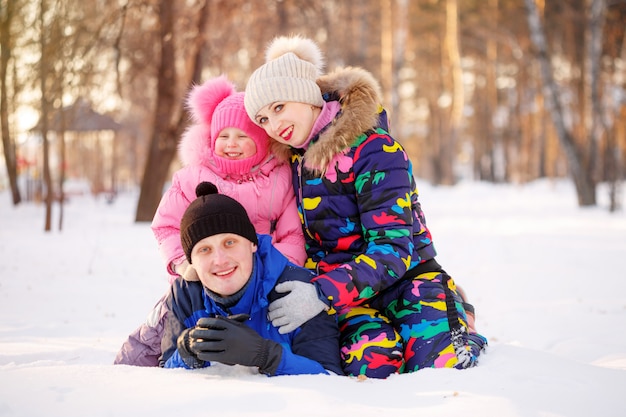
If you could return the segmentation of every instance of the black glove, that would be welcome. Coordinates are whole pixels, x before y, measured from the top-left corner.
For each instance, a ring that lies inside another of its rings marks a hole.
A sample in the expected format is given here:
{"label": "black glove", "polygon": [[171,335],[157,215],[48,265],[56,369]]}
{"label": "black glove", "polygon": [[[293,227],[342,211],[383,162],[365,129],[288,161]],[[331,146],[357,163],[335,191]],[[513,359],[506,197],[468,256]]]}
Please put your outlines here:
{"label": "black glove", "polygon": [[274,375],[282,358],[282,347],[278,343],[262,337],[254,330],[243,324],[250,316],[241,314],[227,317],[204,318],[199,319],[196,326],[190,332],[190,349],[200,361],[214,361],[229,365],[235,365],[254,366],[258,367],[260,372],[269,375]]}
{"label": "black glove", "polygon": [[180,356],[187,366],[193,369],[198,368],[204,367],[205,362],[199,359],[198,358],[195,352],[192,351],[190,347],[192,342],[192,338],[189,333],[195,328],[188,328],[183,331],[177,340],[177,348]]}

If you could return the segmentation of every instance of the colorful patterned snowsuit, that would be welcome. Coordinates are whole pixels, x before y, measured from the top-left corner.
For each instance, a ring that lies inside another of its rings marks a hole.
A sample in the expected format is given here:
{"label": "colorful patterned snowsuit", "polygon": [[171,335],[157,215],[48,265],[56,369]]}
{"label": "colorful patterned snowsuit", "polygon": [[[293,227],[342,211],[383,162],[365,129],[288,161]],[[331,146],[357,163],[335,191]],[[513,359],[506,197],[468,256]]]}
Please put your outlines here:
{"label": "colorful patterned snowsuit", "polygon": [[[320,274],[314,280],[323,296],[338,313],[341,336],[343,366],[346,374],[383,378],[395,372],[411,372],[427,367],[445,367],[466,368],[474,365],[486,340],[481,336],[468,334],[465,313],[454,282],[434,260],[436,252],[420,206],[411,164],[402,146],[380,127],[362,133],[356,120],[376,120],[379,107],[376,82],[358,69],[347,68],[325,76],[318,83],[326,94],[344,88],[341,112],[311,142],[306,151],[294,149],[291,157],[294,187],[305,234],[308,259],[305,266]],[[325,168],[316,166],[316,161],[331,161]],[[362,104],[372,97],[370,106]]]}

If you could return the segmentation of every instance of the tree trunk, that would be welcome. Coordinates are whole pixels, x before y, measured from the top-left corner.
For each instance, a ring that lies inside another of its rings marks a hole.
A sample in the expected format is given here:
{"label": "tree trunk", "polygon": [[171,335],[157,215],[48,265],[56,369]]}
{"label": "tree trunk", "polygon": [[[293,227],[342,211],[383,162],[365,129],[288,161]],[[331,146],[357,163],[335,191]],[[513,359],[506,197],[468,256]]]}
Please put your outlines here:
{"label": "tree trunk", "polygon": [[[201,79],[203,64],[202,54],[206,41],[204,34],[208,25],[209,15],[209,0],[204,1],[198,12],[199,16],[197,26],[197,31],[198,35],[195,40],[192,51],[189,57],[189,64],[185,66],[188,69],[187,74],[187,85],[197,85],[201,83]],[[183,106],[180,116],[176,124],[175,130],[175,134],[177,138],[181,137],[188,123],[190,116],[185,106]]]}
{"label": "tree trunk", "polygon": [[[486,101],[487,116],[485,130],[487,142],[487,151],[483,157],[488,159],[489,163],[485,170],[484,175],[492,182],[500,182],[504,178],[498,177],[496,164],[503,162],[497,159],[498,152],[502,152],[502,146],[501,133],[496,131],[494,124],[494,116],[498,108],[497,72],[496,68],[498,64],[497,45],[496,39],[490,38],[486,40]],[[498,0],[489,0],[488,5],[489,13],[493,15],[493,22],[497,27]]]}
{"label": "tree trunk", "polygon": [[[391,101],[390,107],[392,114],[400,115],[400,84],[403,80],[398,76],[405,64],[405,52],[407,47],[407,43],[409,20],[408,0],[395,0],[394,12],[396,16],[391,27],[395,27],[393,43],[393,72],[394,76],[392,80]],[[398,134],[404,131],[400,117],[396,117],[396,124],[398,127]]]}
{"label": "tree trunk", "polygon": [[591,156],[591,160],[595,161],[598,145],[604,136],[605,141],[604,152],[605,169],[601,176],[602,180],[607,180],[609,187],[609,211],[613,212],[620,208],[620,203],[618,199],[621,178],[618,174],[618,168],[619,164],[617,158],[619,151],[605,116],[610,110],[603,105],[600,88],[603,35],[606,18],[606,0],[591,0],[590,11],[590,20],[588,58],[590,85],[590,97],[592,116],[592,125],[590,130],[589,139],[594,151]]}
{"label": "tree trunk", "polygon": [[441,182],[445,185],[453,185],[455,181],[453,169],[454,162],[456,155],[456,144],[462,120],[465,101],[459,39],[458,18],[458,5],[457,0],[446,0],[446,22],[445,51],[444,56],[448,57],[451,74],[450,92],[452,99],[450,110],[449,125],[446,133],[441,138],[441,152],[439,156],[441,159]]}
{"label": "tree trunk", "polygon": [[11,46],[11,24],[14,11],[15,1],[8,1],[0,12],[1,13],[0,32],[0,126],[2,137],[3,150],[12,197],[13,205],[18,205],[21,201],[21,197],[18,186],[17,179],[17,156],[14,142],[11,137],[9,122],[9,115],[7,85],[7,70],[12,51]]}
{"label": "tree trunk", "polygon": [[393,62],[393,21],[392,6],[393,0],[380,0],[381,22],[382,20],[381,31],[381,56],[380,60],[381,64],[380,68],[382,93],[384,105],[390,109],[390,116],[395,116],[392,107],[392,94],[394,73]]}
{"label": "tree trunk", "polygon": [[[65,199],[65,194],[64,188],[65,176],[67,164],[65,138],[65,126],[63,121],[62,123],[63,129],[61,132],[57,132],[56,137],[59,142],[59,162],[60,160],[58,183],[58,201],[59,207],[58,228],[59,232],[63,230],[64,213]],[[60,117],[64,117],[63,115]]]}
{"label": "tree trunk", "polygon": [[47,99],[46,81],[48,74],[48,64],[46,50],[47,46],[46,41],[47,32],[44,29],[44,18],[46,10],[45,0],[41,0],[40,5],[40,14],[39,18],[40,26],[40,41],[41,51],[40,74],[41,104],[41,131],[43,146],[43,176],[46,189],[45,200],[45,222],[44,231],[51,231],[51,218],[52,204],[54,196],[54,191],[51,176],[49,162],[48,120],[48,115],[49,105]]}
{"label": "tree trunk", "polygon": [[525,0],[531,40],[536,50],[544,86],[544,99],[553,121],[560,142],[565,152],[570,172],[576,188],[579,206],[591,206],[596,205],[595,184],[590,171],[582,164],[582,157],[571,133],[565,126],[562,107],[559,98],[559,90],[553,76],[547,45],[538,11],[534,0]]}
{"label": "tree trunk", "polygon": [[[173,35],[174,27],[174,14],[172,2],[168,0],[160,0],[159,16],[160,20],[161,48],[161,60],[158,73],[157,102],[155,113],[154,126],[149,152],[144,172],[136,214],[135,222],[148,222],[152,220],[162,196],[162,191],[169,172],[169,168],[176,154],[178,139],[184,130],[187,118],[184,110],[175,124],[171,119],[178,104],[176,100],[176,80],[175,55]],[[198,39],[194,46],[195,50],[191,54],[190,82],[198,82],[200,77],[202,64],[200,56],[204,43],[204,35],[208,19],[208,2],[205,0],[199,11],[200,15],[198,21]]]}
{"label": "tree trunk", "polygon": [[169,169],[170,164],[176,152],[177,139],[172,126],[172,116],[176,103],[176,75],[174,41],[174,28],[173,3],[169,0],[159,0],[159,14],[161,49],[160,63],[157,75],[157,101],[154,116],[153,130],[146,164],[143,176],[136,214],[136,222],[151,221],[162,196],[162,191]]}

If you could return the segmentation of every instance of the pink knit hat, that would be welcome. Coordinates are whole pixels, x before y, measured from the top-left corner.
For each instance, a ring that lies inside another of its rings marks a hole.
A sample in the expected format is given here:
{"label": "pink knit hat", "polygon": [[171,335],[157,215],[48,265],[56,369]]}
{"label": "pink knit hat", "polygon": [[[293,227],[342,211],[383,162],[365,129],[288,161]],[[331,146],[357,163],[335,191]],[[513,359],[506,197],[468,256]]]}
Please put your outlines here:
{"label": "pink knit hat", "polygon": [[[226,77],[222,75],[193,88],[189,95],[188,104],[195,122],[199,124],[206,124],[210,129],[210,140],[208,144],[211,148],[214,161],[219,170],[224,174],[239,175],[249,173],[252,168],[265,160],[269,151],[269,138],[264,130],[253,122],[246,113],[244,105],[244,92],[235,92],[235,87]],[[228,127],[233,127],[241,129],[253,140],[256,146],[256,154],[244,159],[235,160],[222,157],[214,153],[215,142],[221,131]]]}

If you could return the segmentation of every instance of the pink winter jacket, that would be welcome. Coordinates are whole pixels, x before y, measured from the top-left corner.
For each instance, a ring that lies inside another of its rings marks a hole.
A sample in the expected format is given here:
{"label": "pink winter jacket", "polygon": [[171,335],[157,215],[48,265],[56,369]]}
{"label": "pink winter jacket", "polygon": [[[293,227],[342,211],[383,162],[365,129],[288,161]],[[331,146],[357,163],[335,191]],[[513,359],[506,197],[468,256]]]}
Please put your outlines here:
{"label": "pink winter jacket", "polygon": [[202,137],[206,137],[201,127],[193,126],[183,137],[179,146],[179,155],[184,166],[174,174],[170,188],[163,195],[151,225],[152,230],[158,243],[160,252],[164,260],[172,282],[178,276],[172,268],[172,263],[177,265],[185,259],[180,240],[180,221],[185,210],[196,197],[195,188],[202,180],[214,183],[220,192],[233,198],[243,205],[258,233],[271,235],[274,246],[292,262],[302,266],[306,258],[304,238],[291,181],[291,170],[288,164],[280,162],[271,156],[245,176],[234,178],[220,173],[216,166],[211,163],[210,151]]}

